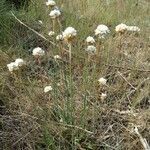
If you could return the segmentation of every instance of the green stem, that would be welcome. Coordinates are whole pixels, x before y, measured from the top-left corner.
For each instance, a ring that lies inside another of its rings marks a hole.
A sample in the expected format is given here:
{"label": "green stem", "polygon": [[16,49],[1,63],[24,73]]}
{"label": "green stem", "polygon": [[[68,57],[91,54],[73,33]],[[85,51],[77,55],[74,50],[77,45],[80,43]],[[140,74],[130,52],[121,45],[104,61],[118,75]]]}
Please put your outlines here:
{"label": "green stem", "polygon": [[72,54],[72,47],[71,43],[68,44],[69,50],[69,62],[71,66],[71,61],[72,57],[71,52]]}

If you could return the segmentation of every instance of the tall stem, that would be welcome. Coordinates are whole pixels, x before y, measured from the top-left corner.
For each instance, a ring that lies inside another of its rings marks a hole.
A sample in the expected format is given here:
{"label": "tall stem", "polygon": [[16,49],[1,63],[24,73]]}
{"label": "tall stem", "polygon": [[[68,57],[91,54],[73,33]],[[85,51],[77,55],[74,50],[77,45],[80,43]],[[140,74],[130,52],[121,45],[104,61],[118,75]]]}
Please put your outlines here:
{"label": "tall stem", "polygon": [[57,18],[57,21],[59,25],[59,29],[61,33],[62,31],[62,26],[61,22],[59,18]]}
{"label": "tall stem", "polygon": [[72,57],[71,52],[72,54],[72,46],[70,42],[68,43],[69,51],[69,62],[71,66],[71,61]]}
{"label": "tall stem", "polygon": [[55,19],[52,20],[53,24],[53,30],[55,33]]}
{"label": "tall stem", "polygon": [[71,62],[72,57],[71,54],[72,50],[72,46],[70,41],[68,45],[69,49],[69,86],[67,86],[71,89],[69,89],[70,97],[70,112],[69,112],[71,116],[70,115],[71,119],[71,120],[72,125],[74,121],[73,120],[74,111],[75,107],[75,104],[73,100],[73,86],[72,71],[72,60]]}

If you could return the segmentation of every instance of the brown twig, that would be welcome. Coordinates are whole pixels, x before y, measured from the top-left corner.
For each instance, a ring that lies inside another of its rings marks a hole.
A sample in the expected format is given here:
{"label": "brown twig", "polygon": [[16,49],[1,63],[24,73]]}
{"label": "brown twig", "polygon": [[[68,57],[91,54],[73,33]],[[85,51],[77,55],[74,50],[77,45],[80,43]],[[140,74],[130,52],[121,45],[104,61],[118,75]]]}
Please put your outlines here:
{"label": "brown twig", "polygon": [[121,72],[118,71],[118,74],[121,75],[119,76],[123,78],[125,82],[129,85],[135,90],[137,89],[123,76]]}
{"label": "brown twig", "polygon": [[120,66],[108,64],[104,64],[107,66],[118,68],[125,69],[133,71],[144,72],[150,72],[150,70],[136,69],[132,69],[134,68]]}
{"label": "brown twig", "polygon": [[73,125],[65,124],[59,123],[59,125],[66,126],[66,127],[75,128],[85,132],[89,134],[93,134],[93,132],[89,131],[86,129],[84,129],[80,127]]}
{"label": "brown twig", "polygon": [[21,24],[30,30],[43,39],[48,42],[55,46],[57,46],[54,42],[50,41],[45,37],[41,34],[36,31],[21,21],[21,20],[17,18],[13,12],[11,12],[12,16]]}

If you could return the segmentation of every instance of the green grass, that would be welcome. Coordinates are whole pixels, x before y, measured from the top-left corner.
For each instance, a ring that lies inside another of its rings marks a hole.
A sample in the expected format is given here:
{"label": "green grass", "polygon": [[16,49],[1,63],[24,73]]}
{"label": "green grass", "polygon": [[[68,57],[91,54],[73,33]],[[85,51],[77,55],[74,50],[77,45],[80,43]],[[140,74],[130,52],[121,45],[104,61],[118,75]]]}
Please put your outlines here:
{"label": "green grass", "polygon": [[[55,39],[48,36],[48,32],[52,29],[52,22],[48,15],[49,11],[45,5],[45,1],[37,0],[30,2],[28,8],[21,7],[18,11],[13,7],[6,5],[5,0],[0,1],[0,109],[0,131],[3,150],[21,149],[52,150],[108,150],[112,149],[119,150],[139,150],[144,149],[139,138],[135,133],[131,133],[134,126],[138,126],[140,134],[150,143],[149,137],[150,121],[149,106],[150,88],[149,75],[150,71],[149,38],[149,2],[142,0],[136,6],[136,0],[126,0],[123,5],[119,5],[116,0],[111,0],[109,6],[103,0],[79,0],[73,1],[65,0],[57,1],[62,11],[61,23],[64,31],[65,27],[72,26],[78,31],[77,36],[72,46],[72,61],[69,65],[68,52],[63,50],[68,48],[67,44],[62,44],[58,43],[58,47],[52,45],[18,22],[11,14],[12,12],[24,23],[39,33],[43,35],[50,41],[57,43]],[[85,51],[86,47],[85,40],[87,36],[94,35],[94,31],[99,24],[105,24],[110,28],[111,32],[105,40],[100,45],[95,37],[99,53],[98,55],[93,55],[88,62],[88,56]],[[126,34],[121,37],[116,34],[114,28],[121,23],[139,26],[141,30],[140,34]],[[10,73],[7,68],[7,64],[15,60],[17,58],[23,58],[26,62],[26,66],[14,74]],[[41,60],[41,65],[38,65],[32,55],[32,49],[39,46],[47,51],[46,55]],[[99,77],[106,77],[108,86],[102,86],[98,84]],[[43,92],[45,86],[50,85],[54,88],[48,95]],[[100,97],[102,92],[107,92],[107,97],[103,102]],[[63,60],[54,61],[53,56],[59,54]],[[127,110],[131,110],[131,113],[120,114]],[[56,31],[59,35],[59,25],[56,25]],[[43,25],[38,24],[38,20],[43,20]]]}

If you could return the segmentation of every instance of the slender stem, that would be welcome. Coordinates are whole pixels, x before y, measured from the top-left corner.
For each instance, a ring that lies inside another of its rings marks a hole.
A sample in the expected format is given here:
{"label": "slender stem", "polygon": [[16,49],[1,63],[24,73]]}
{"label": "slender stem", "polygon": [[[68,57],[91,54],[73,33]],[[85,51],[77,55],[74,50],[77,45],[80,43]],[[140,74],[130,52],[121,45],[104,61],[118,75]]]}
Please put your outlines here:
{"label": "slender stem", "polygon": [[69,84],[68,88],[69,86],[70,99],[69,97],[70,101],[70,112],[68,112],[72,115],[70,116],[71,118],[71,123],[73,124],[74,123],[73,118],[74,111],[75,107],[75,104],[73,100],[73,92],[72,94],[73,90],[73,86],[72,73],[72,62],[71,61],[72,57],[71,53],[72,51],[72,47],[71,42],[68,43],[69,51],[69,63],[70,61],[69,66],[70,64],[69,69]]}
{"label": "slender stem", "polygon": [[91,55],[89,53],[88,56],[87,62],[90,62]]}
{"label": "slender stem", "polygon": [[60,32],[62,32],[62,25],[59,18],[57,18],[57,21],[59,25]]}
{"label": "slender stem", "polygon": [[71,65],[71,61],[72,57],[71,55],[72,51],[72,47],[71,43],[68,44],[69,50],[69,61]]}
{"label": "slender stem", "polygon": [[57,20],[53,19],[52,21],[53,25],[53,30],[55,33],[55,21]]}

